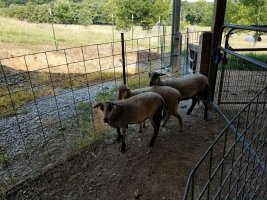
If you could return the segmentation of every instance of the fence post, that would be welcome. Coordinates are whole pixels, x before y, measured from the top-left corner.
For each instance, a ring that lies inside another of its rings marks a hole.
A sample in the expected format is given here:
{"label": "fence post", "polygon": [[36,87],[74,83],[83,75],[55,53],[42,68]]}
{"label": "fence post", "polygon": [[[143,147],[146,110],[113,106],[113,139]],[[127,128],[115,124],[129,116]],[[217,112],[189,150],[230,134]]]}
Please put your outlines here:
{"label": "fence post", "polygon": [[203,32],[200,36],[199,40],[200,48],[200,62],[199,67],[200,73],[208,77],[209,68],[210,64],[211,49],[212,33],[210,32]]}
{"label": "fence post", "polygon": [[58,50],[58,45],[55,34],[54,25],[54,17],[51,10],[51,6],[49,4],[49,13],[51,21],[52,28],[54,41],[56,50]]}
{"label": "fence post", "polygon": [[123,82],[126,86],[126,77],[125,62],[125,51],[124,38],[124,34],[122,31],[121,36],[121,41],[122,55],[122,60],[123,74]]}
{"label": "fence post", "polygon": [[114,51],[114,16],[112,13],[112,47]]}
{"label": "fence post", "polygon": [[187,28],[186,31],[186,65],[188,68],[188,62],[189,50],[188,52],[189,44],[189,28]]}

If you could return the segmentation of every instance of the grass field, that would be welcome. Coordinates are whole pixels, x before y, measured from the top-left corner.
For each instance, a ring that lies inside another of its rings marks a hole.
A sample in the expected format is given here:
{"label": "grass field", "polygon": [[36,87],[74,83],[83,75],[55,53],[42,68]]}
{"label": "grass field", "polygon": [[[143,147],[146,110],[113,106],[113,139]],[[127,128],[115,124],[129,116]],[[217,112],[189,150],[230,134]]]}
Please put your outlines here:
{"label": "grass field", "polygon": [[[0,46],[2,50],[0,50],[0,59],[3,58],[8,57],[8,52],[12,52],[12,55],[21,55],[26,54],[31,52],[46,51],[50,50],[55,49],[52,27],[52,24],[35,24],[8,18],[0,17]],[[96,25],[85,26],[79,25],[64,25],[54,24],[55,34],[59,49],[60,48],[72,47],[76,46],[105,43],[113,41],[113,30],[112,26]],[[158,27],[155,26],[150,32],[144,30],[140,27],[135,26],[133,29],[133,38],[141,38],[151,36],[157,36],[159,31]],[[120,36],[121,30],[116,30],[114,27],[114,41],[120,41]],[[132,30],[125,32],[125,39],[128,40],[132,39]],[[210,30],[210,27],[203,27],[195,26],[191,28],[197,31],[198,30]],[[169,25],[166,29],[166,34],[171,34],[171,28]],[[6,49],[5,53],[3,53],[3,49]],[[162,26],[160,30],[162,33]]]}
{"label": "grass field", "polygon": [[[15,44],[25,46],[37,46],[42,45],[49,46],[50,44],[53,49],[54,42],[52,28],[52,24],[38,24],[30,23],[22,21],[0,17],[0,42],[3,43]],[[96,25],[85,26],[79,25],[62,25],[54,24],[54,28],[57,41],[58,41],[59,47],[65,47],[76,46],[109,42],[113,40],[112,30],[112,26]],[[149,32],[141,29],[141,27],[134,27],[133,36],[134,38],[138,38],[147,36],[152,35],[156,36],[158,33],[157,27],[155,27]],[[121,30],[114,30],[114,40],[116,41],[120,40],[120,36]],[[131,39],[132,35],[132,31],[127,31],[129,32],[125,32],[125,39]],[[171,27],[167,27],[167,34],[170,34]]]}

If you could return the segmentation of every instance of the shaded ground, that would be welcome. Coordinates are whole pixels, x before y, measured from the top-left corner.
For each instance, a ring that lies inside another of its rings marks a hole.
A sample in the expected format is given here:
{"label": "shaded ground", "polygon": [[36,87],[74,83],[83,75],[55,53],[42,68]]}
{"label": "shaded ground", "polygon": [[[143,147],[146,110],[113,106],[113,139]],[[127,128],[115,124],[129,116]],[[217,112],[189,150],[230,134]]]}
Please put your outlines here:
{"label": "shaded ground", "polygon": [[[185,115],[188,106],[180,111],[184,122],[184,132],[179,134],[176,120],[173,118],[168,122],[166,128],[162,128],[153,148],[148,147],[148,143],[151,136],[152,129],[150,125],[145,129],[143,133],[137,133],[137,126],[132,126],[126,139],[128,149],[126,153],[119,153],[120,144],[115,141],[115,136],[113,135],[101,141],[92,148],[88,148],[76,156],[48,171],[44,174],[34,179],[29,180],[19,185],[7,193],[6,199],[90,199],[94,200],[99,199],[154,199],[181,199],[187,178],[190,171],[225,125],[218,115],[215,111],[209,110],[209,121],[203,121],[203,108],[200,104],[193,112],[192,115]],[[182,102],[182,107],[186,104]]]}

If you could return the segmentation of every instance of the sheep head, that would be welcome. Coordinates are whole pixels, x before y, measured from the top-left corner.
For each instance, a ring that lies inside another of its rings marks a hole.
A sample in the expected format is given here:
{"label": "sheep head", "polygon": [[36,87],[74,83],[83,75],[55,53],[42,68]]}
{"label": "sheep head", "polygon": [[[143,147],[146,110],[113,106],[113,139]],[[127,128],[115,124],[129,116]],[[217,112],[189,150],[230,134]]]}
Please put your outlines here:
{"label": "sheep head", "polygon": [[111,101],[107,101],[105,102],[100,102],[94,105],[93,108],[95,108],[99,107],[102,112],[103,112],[104,116],[104,121],[105,123],[109,123],[110,121],[110,119],[115,109],[115,104]]}
{"label": "sheep head", "polygon": [[162,76],[166,74],[155,72],[156,71],[152,72],[149,72],[150,82],[150,86],[156,85],[160,85],[160,76]]}
{"label": "sheep head", "polygon": [[118,88],[118,100],[125,99],[129,98],[130,94],[130,90],[125,84],[121,84]]}

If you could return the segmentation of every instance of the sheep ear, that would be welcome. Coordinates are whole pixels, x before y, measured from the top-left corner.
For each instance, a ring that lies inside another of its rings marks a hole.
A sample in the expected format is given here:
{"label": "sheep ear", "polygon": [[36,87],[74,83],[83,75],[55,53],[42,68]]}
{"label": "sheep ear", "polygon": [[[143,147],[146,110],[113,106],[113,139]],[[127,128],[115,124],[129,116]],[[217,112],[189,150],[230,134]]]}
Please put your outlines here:
{"label": "sheep ear", "polygon": [[163,76],[167,74],[161,73],[159,73],[159,76]]}
{"label": "sheep ear", "polygon": [[148,72],[149,78],[150,78],[152,74],[150,73],[152,72]]}
{"label": "sheep ear", "polygon": [[95,104],[91,107],[95,108],[99,107],[103,104],[100,102]]}

